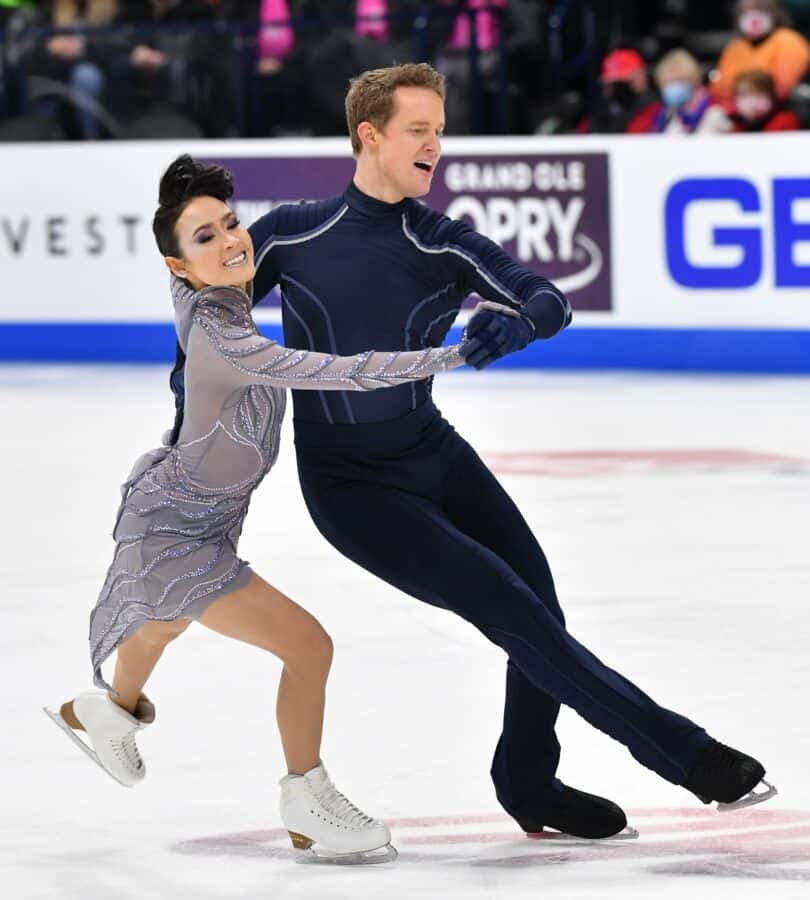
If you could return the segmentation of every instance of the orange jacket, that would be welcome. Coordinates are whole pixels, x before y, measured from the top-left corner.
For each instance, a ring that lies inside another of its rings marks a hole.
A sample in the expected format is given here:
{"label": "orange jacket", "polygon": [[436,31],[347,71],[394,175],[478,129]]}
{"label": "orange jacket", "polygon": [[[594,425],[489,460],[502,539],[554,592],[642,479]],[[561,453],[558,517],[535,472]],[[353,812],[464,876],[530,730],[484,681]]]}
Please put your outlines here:
{"label": "orange jacket", "polygon": [[714,96],[725,102],[732,97],[735,78],[743,72],[754,69],[766,70],[774,79],[778,96],[784,99],[801,80],[810,65],[810,44],[801,34],[791,29],[782,27],[774,30],[770,36],[755,46],[741,38],[731,41],[723,51],[717,65],[718,79],[711,84],[711,90]]}

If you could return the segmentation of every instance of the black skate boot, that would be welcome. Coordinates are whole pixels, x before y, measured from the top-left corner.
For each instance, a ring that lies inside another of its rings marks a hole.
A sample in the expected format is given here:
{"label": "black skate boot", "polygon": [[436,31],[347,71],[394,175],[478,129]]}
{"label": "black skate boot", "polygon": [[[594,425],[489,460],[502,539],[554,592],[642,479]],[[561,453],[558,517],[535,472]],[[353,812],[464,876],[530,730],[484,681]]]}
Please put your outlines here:
{"label": "black skate boot", "polygon": [[[758,760],[713,739],[701,752],[689,772],[684,787],[691,791],[706,805],[716,800],[720,811],[739,809],[769,799],[777,793],[776,788],[764,781],[765,769]],[[761,782],[768,789],[758,793],[754,790]]]}
{"label": "black skate boot", "polygon": [[[517,819],[519,825],[530,837],[542,833],[544,838],[578,838],[586,840],[619,839],[637,838],[637,830],[628,827],[626,815],[619,806],[607,799],[586,793],[557,782],[547,812],[537,819],[523,816]],[[543,831],[546,827],[555,829],[559,835]]]}

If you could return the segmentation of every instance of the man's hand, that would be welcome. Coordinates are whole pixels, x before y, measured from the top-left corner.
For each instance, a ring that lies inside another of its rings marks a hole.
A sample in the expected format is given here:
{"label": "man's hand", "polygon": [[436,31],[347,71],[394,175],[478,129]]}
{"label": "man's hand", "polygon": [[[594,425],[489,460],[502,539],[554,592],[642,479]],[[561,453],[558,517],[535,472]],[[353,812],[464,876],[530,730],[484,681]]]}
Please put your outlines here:
{"label": "man's hand", "polygon": [[530,321],[515,310],[498,304],[486,302],[478,305],[465,330],[464,339],[459,351],[467,364],[477,369],[483,369],[501,357],[525,347],[534,337],[534,331]]}

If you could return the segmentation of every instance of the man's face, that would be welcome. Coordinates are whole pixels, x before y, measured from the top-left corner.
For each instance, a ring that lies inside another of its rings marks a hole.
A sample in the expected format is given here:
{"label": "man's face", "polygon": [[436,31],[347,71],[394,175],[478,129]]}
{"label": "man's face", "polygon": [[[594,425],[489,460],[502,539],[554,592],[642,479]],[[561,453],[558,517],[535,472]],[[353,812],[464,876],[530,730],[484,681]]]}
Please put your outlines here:
{"label": "man's face", "polygon": [[444,127],[444,105],[440,96],[431,89],[418,87],[398,87],[394,95],[394,113],[382,130],[376,132],[377,170],[393,188],[404,197],[421,197],[428,193],[441,153],[441,138]]}

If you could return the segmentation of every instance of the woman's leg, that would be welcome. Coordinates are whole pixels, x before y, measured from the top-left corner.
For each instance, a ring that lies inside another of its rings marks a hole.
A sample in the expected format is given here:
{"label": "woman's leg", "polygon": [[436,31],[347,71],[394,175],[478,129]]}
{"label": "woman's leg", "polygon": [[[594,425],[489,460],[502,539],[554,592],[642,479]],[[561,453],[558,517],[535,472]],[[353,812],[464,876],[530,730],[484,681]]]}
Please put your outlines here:
{"label": "woman's leg", "polygon": [[332,643],[330,637],[314,617],[262,579],[255,575],[245,587],[226,595],[209,606],[199,619],[200,623],[217,632],[264,649],[279,657],[284,663],[277,699],[277,720],[288,770],[292,774],[303,774],[319,764],[325,701],[325,687],[332,658]]}
{"label": "woman's leg", "polygon": [[167,645],[184,631],[192,621],[188,619],[179,619],[172,622],[164,622],[150,621],[141,626],[135,634],[120,645],[117,651],[115,670],[112,684],[114,691],[109,697],[128,712],[133,713],[144,686]]}

